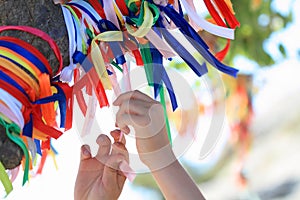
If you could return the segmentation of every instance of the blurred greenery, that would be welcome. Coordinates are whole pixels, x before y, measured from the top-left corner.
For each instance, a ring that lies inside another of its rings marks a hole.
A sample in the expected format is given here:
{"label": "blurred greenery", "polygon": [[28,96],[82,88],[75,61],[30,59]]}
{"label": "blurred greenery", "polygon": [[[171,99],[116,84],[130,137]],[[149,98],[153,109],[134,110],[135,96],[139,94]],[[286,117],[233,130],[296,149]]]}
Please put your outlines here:
{"label": "blurred greenery", "polygon": [[[231,42],[230,49],[223,62],[228,65],[233,66],[235,57],[242,56],[257,63],[261,67],[270,66],[274,64],[274,60],[264,47],[264,43],[271,37],[272,33],[279,31],[287,27],[288,24],[293,21],[293,15],[290,9],[288,13],[282,14],[273,8],[272,5],[273,0],[250,0],[242,2],[235,0],[231,0],[232,2],[236,17],[240,23],[240,27],[237,27],[235,34],[235,39]],[[227,40],[213,35],[204,31],[199,31],[200,36],[202,37],[209,46],[211,51],[215,53],[221,50],[225,47]],[[169,63],[168,67],[184,70],[190,68],[181,60],[175,59]],[[286,48],[284,44],[280,43],[277,47],[282,56],[286,58]],[[203,58],[197,58],[203,63]],[[208,19],[212,17],[207,16]]]}
{"label": "blurred greenery", "polygon": [[[264,48],[264,44],[269,37],[275,32],[284,29],[293,19],[292,11],[290,10],[287,14],[283,15],[272,7],[273,0],[251,0],[245,1],[231,0],[233,4],[236,16],[241,25],[236,31],[235,40],[231,41],[231,44],[229,52],[225,58],[224,63],[232,66],[235,57],[241,55],[257,63],[260,67],[271,66],[275,62],[269,53]],[[209,170],[199,169],[199,164],[195,167],[190,163],[182,162],[184,166],[197,183],[205,182],[213,178],[233,157],[233,150],[228,146],[224,151],[225,152],[215,165]],[[220,51],[226,44],[227,40],[213,36],[204,31],[198,32],[208,44],[209,46],[215,48],[211,51]],[[158,188],[150,173],[149,174],[138,175],[134,182],[135,185],[147,188],[159,189]],[[175,68],[182,70],[187,70],[189,67],[180,59],[175,58],[175,59],[168,63],[168,67]],[[279,44],[278,49],[282,56],[286,58],[286,48],[284,44]],[[203,62],[203,58],[195,57]]]}
{"label": "blurred greenery", "polygon": [[[227,56],[224,61],[226,63],[232,65],[234,58],[238,55],[242,55],[249,59],[254,61],[260,66],[269,66],[274,64],[274,60],[264,48],[264,43],[271,35],[274,32],[284,29],[293,19],[292,11],[291,10],[285,16],[278,11],[273,8],[272,5],[273,0],[256,0],[244,1],[232,0],[237,19],[238,19],[241,25],[236,31],[235,40],[231,42],[230,50]],[[279,44],[278,48],[284,57],[286,56],[285,48],[284,44]]]}

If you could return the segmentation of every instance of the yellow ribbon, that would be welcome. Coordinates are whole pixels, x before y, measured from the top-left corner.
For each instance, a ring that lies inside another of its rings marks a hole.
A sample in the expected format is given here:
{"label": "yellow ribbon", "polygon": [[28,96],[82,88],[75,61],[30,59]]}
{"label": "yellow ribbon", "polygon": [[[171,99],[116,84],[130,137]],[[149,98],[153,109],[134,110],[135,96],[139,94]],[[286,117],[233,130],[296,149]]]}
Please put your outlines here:
{"label": "yellow ribbon", "polygon": [[136,37],[141,38],[145,36],[149,31],[152,27],[153,23],[153,16],[151,10],[149,8],[148,3],[146,0],[143,4],[144,8],[144,20],[141,26],[137,29],[134,28],[130,25],[126,23],[125,26],[128,32],[132,35]]}
{"label": "yellow ribbon", "polygon": [[115,1],[113,1],[113,4],[115,12],[118,18],[121,23],[122,26],[124,26],[125,22],[123,17],[124,17],[122,13],[117,5]]}
{"label": "yellow ribbon", "polygon": [[1,162],[0,160],[0,181],[1,181],[3,185],[7,195],[13,190],[13,187],[11,182],[8,176],[2,163]]}
{"label": "yellow ribbon", "polygon": [[36,72],[33,68],[32,63],[31,63],[25,58],[20,55],[9,49],[4,47],[0,47],[0,54],[5,56],[6,57],[11,58],[9,59],[13,60],[21,65],[25,68],[32,74],[37,78],[38,78],[38,76]]}
{"label": "yellow ribbon", "polygon": [[5,59],[0,57],[0,66],[10,71],[15,74],[19,77],[26,83],[30,86],[32,86],[35,91],[37,97],[38,95],[39,97],[39,86],[37,82],[24,71],[16,65],[13,63]]}
{"label": "yellow ribbon", "polygon": [[13,122],[2,113],[0,111],[0,117],[5,121],[8,123],[12,123]]}
{"label": "yellow ribbon", "polygon": [[100,48],[97,43],[97,41],[109,42],[118,41],[123,41],[123,36],[121,31],[108,31],[99,34],[92,40],[91,47],[91,55],[92,61],[94,65],[96,71],[103,85],[104,89],[110,89],[112,88],[111,84],[105,65]]}
{"label": "yellow ribbon", "polygon": [[57,171],[58,169],[58,167],[55,154],[53,150],[51,148],[48,153],[49,153],[53,160],[54,165],[56,169]]}
{"label": "yellow ribbon", "polygon": [[50,137],[46,134],[42,132],[34,127],[33,128],[33,138],[43,141],[47,141],[49,138]]}

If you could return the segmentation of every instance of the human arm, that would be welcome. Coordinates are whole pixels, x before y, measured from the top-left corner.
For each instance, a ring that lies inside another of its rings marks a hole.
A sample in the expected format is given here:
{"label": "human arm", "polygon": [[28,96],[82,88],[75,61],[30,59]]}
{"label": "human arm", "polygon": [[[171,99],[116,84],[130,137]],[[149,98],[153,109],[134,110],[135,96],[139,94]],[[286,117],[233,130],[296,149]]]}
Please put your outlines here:
{"label": "human arm", "polygon": [[124,132],[128,134],[130,130],[128,127],[130,124],[134,128],[136,136],[136,143],[138,152],[142,162],[148,166],[161,191],[166,199],[205,199],[197,186],[178,161],[173,152],[169,141],[167,135],[162,105],[148,96],[138,91],[134,91],[132,92],[128,92],[121,95],[115,100],[114,105],[119,106],[119,109],[116,116],[116,122],[119,128]]}

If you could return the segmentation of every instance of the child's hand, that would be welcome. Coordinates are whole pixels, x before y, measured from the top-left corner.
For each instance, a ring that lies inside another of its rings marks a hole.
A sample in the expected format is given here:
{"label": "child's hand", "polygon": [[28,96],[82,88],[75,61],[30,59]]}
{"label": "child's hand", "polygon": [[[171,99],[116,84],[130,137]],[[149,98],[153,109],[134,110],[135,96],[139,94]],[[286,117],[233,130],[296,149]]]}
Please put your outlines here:
{"label": "child's hand", "polygon": [[[87,199],[92,200],[96,199],[111,200],[116,200],[120,195],[126,178],[119,169],[118,171],[120,163],[124,160],[128,162],[128,153],[125,147],[125,141],[123,138],[122,142],[115,142],[112,146],[110,139],[107,136],[102,134],[97,138],[97,142],[99,147],[96,157],[91,157],[89,146],[85,145],[81,147],[81,159],[77,177],[75,185],[75,192],[74,194],[75,200],[85,200]],[[117,131],[112,131],[111,134],[116,141],[116,135],[119,135],[119,133],[114,133]],[[111,147],[112,150],[110,154]]]}
{"label": "child's hand", "polygon": [[162,105],[158,102],[154,100],[150,97],[138,91],[133,91],[122,94],[114,101],[114,105],[120,107],[116,115],[116,123],[121,130],[128,135],[129,131],[128,125],[132,125],[135,130],[137,150],[142,161],[151,169],[157,169],[163,167],[167,164],[169,164],[173,161],[175,161],[175,157],[172,151],[168,138],[165,124],[164,113]]}

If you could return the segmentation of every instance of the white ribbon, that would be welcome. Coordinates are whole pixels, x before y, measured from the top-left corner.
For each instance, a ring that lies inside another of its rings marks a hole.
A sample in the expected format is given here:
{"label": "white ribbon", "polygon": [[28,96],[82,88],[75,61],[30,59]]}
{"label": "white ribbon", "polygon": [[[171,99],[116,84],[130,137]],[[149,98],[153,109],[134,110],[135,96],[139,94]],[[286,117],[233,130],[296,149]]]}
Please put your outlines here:
{"label": "white ribbon", "polygon": [[146,36],[149,41],[158,49],[165,59],[166,58],[170,58],[176,56],[176,54],[168,44],[153,31],[153,29],[150,29]]}
{"label": "white ribbon", "polygon": [[86,9],[96,18],[97,22],[101,20],[102,19],[92,6],[88,3],[84,1],[80,0],[74,0],[69,3],[74,3],[82,6]]}
{"label": "white ribbon", "polygon": [[94,93],[92,90],[92,96],[89,96],[89,100],[87,108],[87,112],[86,112],[84,124],[81,133],[81,137],[83,137],[87,135],[91,132],[91,130],[95,117],[96,110],[97,106],[97,98],[96,98]]}
{"label": "white ribbon", "polygon": [[[16,118],[10,120],[16,120],[14,121],[22,130],[24,126],[24,119],[21,111],[22,107],[22,104],[14,97],[1,88],[0,89],[0,93],[1,99],[8,107],[12,112]],[[4,107],[1,107],[0,112],[4,114],[5,114],[6,109],[5,111]]]}
{"label": "white ribbon", "polygon": [[233,40],[234,38],[234,29],[224,27],[215,25],[205,20],[199,15],[193,9],[188,3],[186,0],[181,0],[182,3],[189,17],[199,26],[208,32],[221,37]]}
{"label": "white ribbon", "polygon": [[32,159],[32,161],[34,161],[36,157],[37,152],[37,148],[35,143],[32,138],[25,136],[27,140],[28,148],[29,152],[30,151]]}
{"label": "white ribbon", "polygon": [[67,30],[68,34],[69,44],[69,58],[70,66],[73,66],[73,59],[72,57],[76,49],[75,38],[75,30],[73,22],[72,15],[68,9],[63,6],[61,6],[61,7],[63,14]]}
{"label": "white ribbon", "polygon": [[117,17],[115,13],[113,0],[105,0],[104,3],[104,7],[103,7],[107,20],[111,21],[116,27],[120,30],[120,29]]}

